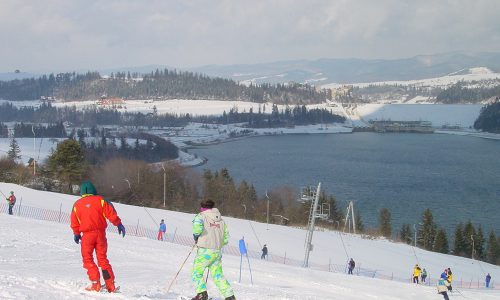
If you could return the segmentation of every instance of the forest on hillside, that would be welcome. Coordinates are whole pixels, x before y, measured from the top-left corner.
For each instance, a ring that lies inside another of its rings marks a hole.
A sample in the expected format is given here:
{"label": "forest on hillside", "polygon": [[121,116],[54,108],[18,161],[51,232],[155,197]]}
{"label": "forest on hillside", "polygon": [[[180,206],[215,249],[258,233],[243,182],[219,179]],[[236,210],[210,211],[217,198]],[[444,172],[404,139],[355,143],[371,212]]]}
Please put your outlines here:
{"label": "forest on hillside", "polygon": [[65,73],[45,75],[35,78],[7,81],[0,81],[0,99],[13,100],[34,100],[43,97],[50,97],[66,100],[79,100],[98,99],[102,96],[111,97],[117,97],[125,99],[192,99],[197,100],[202,99],[233,100],[256,102],[260,103],[271,102],[278,104],[300,104],[321,103],[330,97],[329,90],[318,90],[311,85],[295,83],[277,84],[242,85],[232,80],[214,77],[209,77],[203,74],[166,69],[162,70],[157,70],[148,74],[144,74],[119,72],[108,77],[103,77],[97,72],[88,72],[84,74],[74,73]]}
{"label": "forest on hillside", "polygon": [[[341,123],[345,121],[344,117],[335,114],[327,109],[309,109],[304,105],[286,106],[283,110],[279,110],[276,104],[272,105],[270,113],[265,113],[262,109],[254,113],[252,109],[248,112],[240,112],[235,108],[231,109],[220,116],[198,116],[167,114],[120,112],[115,109],[110,109],[91,107],[79,110],[74,107],[55,108],[49,103],[44,103],[39,107],[23,107],[19,108],[10,103],[2,103],[0,107],[0,121],[5,122],[46,123],[51,124],[65,122],[78,127],[91,127],[97,125],[110,125],[153,128],[154,127],[180,127],[185,126],[190,122],[194,122],[214,124],[223,124],[246,123],[249,128],[266,128],[327,123]],[[60,137],[60,128],[42,131],[37,124],[34,131],[40,134],[46,133],[44,137]],[[16,131],[17,137],[32,136],[31,125],[26,125]],[[0,127],[0,134],[7,135],[6,129]]]}
{"label": "forest on hillside", "polygon": [[478,118],[474,124],[474,128],[480,130],[493,133],[500,133],[500,98],[497,97],[496,102],[488,105],[482,108],[481,112]]}

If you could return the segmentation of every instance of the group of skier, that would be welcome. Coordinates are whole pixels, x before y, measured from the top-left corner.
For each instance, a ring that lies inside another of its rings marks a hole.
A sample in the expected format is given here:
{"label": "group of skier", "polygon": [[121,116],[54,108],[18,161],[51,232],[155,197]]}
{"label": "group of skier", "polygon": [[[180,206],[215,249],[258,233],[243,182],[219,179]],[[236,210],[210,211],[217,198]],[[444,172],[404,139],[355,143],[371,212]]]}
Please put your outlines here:
{"label": "group of skier", "polygon": [[439,294],[443,295],[443,296],[445,300],[449,300],[448,294],[447,293],[448,291],[452,292],[452,285],[451,285],[453,278],[452,272],[450,268],[446,268],[443,272],[440,276],[440,277],[437,284],[437,289]]}
{"label": "group of skier", "polygon": [[424,267],[422,270],[418,264],[416,264],[413,270],[413,274],[412,277],[413,283],[419,284],[420,283],[419,280],[420,278],[421,283],[425,283],[426,281],[427,275],[427,271]]}
{"label": "group of skier", "polygon": [[[116,226],[119,234],[124,237],[126,231],[112,203],[97,194],[95,186],[88,180],[81,184],[80,192],[81,198],[74,203],[71,215],[71,227],[73,231],[75,243],[80,244],[83,264],[91,284],[84,289],[88,291],[100,291],[104,289],[111,293],[116,292],[120,289],[115,284],[115,277],[111,266],[107,258],[106,219]],[[208,269],[219,292],[228,300],[235,300],[233,289],[223,275],[222,266],[222,247],[228,243],[229,234],[228,229],[219,211],[212,200],[205,200],[200,203],[200,211],[194,218],[192,222],[192,230],[195,243],[196,251],[191,277],[195,286],[196,294],[191,300],[208,300],[206,281],[202,279],[206,269]],[[438,294],[442,294],[445,300],[449,300],[448,291],[452,291],[452,285],[453,275],[451,269],[447,268],[440,276],[437,285]],[[422,283],[426,283],[427,271],[416,264],[413,270],[412,278],[413,282],[418,284],[420,279]],[[9,204],[9,214],[13,214],[12,210],[16,202],[16,198],[12,190],[6,199]],[[166,225],[162,219],[160,223],[157,239],[163,241],[166,230]],[[353,274],[355,263],[352,257],[348,263],[348,274]],[[268,255],[267,245],[263,246],[261,259],[266,259]],[[486,288],[488,288],[492,277],[488,272],[485,279]],[[100,268],[105,285],[101,284],[99,268]],[[97,259],[97,266],[93,259],[94,251]]]}
{"label": "group of skier", "polygon": [[[107,219],[118,229],[118,233],[124,237],[126,231],[112,203],[97,194],[95,186],[88,180],[81,184],[80,193],[81,197],[74,203],[71,215],[71,227],[73,231],[75,243],[80,244],[83,266],[87,271],[88,278],[92,282],[85,290],[90,291],[101,291],[103,287],[101,283],[99,267],[104,281],[104,288],[111,293],[116,292],[120,289],[115,284],[115,277],[107,256],[107,241],[106,237]],[[229,283],[224,277],[222,269],[222,247],[228,243],[229,236],[228,229],[213,200],[203,200],[200,205],[200,211],[194,218],[192,224],[193,237],[195,242],[196,252],[192,274],[192,281],[194,282],[197,295],[191,300],[208,300],[206,284],[203,278],[204,271],[208,269],[219,292],[228,300],[235,300],[234,292]],[[162,220],[158,236],[159,240],[163,240],[163,236],[166,230],[166,226]],[[97,266],[93,257],[94,251],[97,259]]]}

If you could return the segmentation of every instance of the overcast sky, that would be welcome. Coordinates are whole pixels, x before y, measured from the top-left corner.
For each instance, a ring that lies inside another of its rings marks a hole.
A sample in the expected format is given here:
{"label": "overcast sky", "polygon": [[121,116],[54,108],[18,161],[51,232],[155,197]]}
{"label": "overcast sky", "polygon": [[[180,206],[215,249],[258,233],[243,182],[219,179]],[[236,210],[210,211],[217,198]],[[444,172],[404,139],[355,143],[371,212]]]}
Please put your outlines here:
{"label": "overcast sky", "polygon": [[297,1],[291,0],[204,1],[176,0],[167,1],[111,0],[94,1],[50,0],[0,0],[0,72],[11,72],[16,69],[24,71],[58,71],[80,69],[98,69],[155,64],[183,67],[217,64],[245,64],[297,59],[338,58],[398,58],[453,51],[500,51],[500,0],[332,0],[328,1],[310,0]]}

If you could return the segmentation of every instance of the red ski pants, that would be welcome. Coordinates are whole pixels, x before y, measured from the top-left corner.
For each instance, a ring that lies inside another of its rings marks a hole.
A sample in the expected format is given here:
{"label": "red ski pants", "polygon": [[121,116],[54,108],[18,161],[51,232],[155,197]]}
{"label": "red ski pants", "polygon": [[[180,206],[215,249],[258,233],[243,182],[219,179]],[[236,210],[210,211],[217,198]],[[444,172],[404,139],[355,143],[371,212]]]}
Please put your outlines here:
{"label": "red ski pants", "polygon": [[163,241],[163,233],[164,235],[163,231],[159,231],[158,233],[157,240],[159,240]]}
{"label": "red ski pants", "polygon": [[[83,233],[81,241],[81,252],[83,260],[83,266],[87,271],[88,276],[91,281],[100,281],[100,275],[98,265],[101,268],[105,281],[114,281],[114,274],[111,266],[107,257],[107,242],[106,235],[104,230],[101,231],[92,231]],[[98,266],[94,262],[93,255],[95,250]]]}

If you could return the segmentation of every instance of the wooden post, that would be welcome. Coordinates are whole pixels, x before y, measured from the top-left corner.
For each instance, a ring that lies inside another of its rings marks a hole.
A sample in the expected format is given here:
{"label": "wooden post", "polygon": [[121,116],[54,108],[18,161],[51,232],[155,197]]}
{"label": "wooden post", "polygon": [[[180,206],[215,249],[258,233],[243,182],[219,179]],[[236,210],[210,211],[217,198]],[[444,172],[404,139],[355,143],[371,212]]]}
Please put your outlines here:
{"label": "wooden post", "polygon": [[61,221],[62,207],[62,202],[60,205],[59,217],[58,218],[58,223],[62,222]]}
{"label": "wooden post", "polygon": [[137,223],[135,235],[138,236],[138,232],[139,222],[139,218]]}

